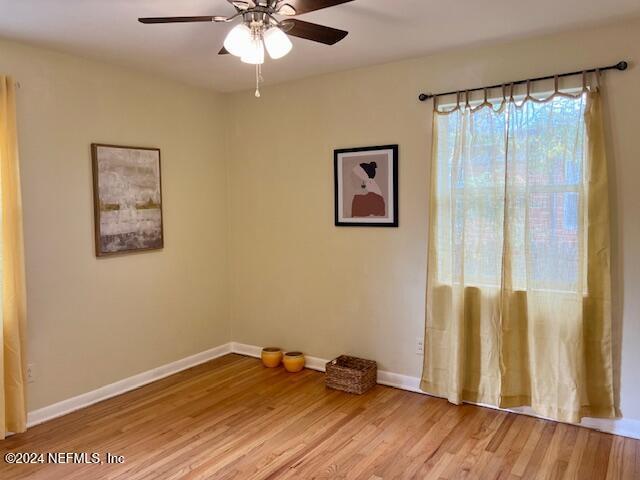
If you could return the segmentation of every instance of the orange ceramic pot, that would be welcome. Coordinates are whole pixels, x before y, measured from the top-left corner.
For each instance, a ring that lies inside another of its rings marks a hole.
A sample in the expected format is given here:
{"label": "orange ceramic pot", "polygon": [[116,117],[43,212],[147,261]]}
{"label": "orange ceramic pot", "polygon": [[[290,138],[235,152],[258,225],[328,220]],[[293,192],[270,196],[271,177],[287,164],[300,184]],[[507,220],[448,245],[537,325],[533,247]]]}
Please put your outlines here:
{"label": "orange ceramic pot", "polygon": [[287,352],[283,358],[283,362],[285,369],[289,372],[293,373],[300,372],[304,368],[305,364],[305,358],[303,353],[299,352]]}
{"label": "orange ceramic pot", "polygon": [[279,366],[281,362],[283,357],[283,351],[279,348],[273,347],[263,348],[261,355],[261,359],[265,367],[270,368],[274,368]]}

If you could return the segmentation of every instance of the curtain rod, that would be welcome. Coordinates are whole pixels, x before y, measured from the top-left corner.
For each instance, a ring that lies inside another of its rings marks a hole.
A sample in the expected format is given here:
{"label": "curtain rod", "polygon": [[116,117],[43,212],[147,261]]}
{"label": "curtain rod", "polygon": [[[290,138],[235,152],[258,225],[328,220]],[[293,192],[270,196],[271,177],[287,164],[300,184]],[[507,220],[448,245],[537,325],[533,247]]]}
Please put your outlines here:
{"label": "curtain rod", "polygon": [[624,61],[620,61],[618,64],[597,68],[592,68],[587,70],[583,70],[555,75],[546,76],[522,80],[484,87],[481,87],[469,89],[463,89],[456,91],[442,93],[432,94],[421,93],[418,98],[422,103],[432,98],[456,94],[460,92],[472,92],[486,89],[488,90],[502,87],[506,85],[515,85],[524,84],[528,82],[532,82],[552,79],[579,75],[585,73],[593,73],[599,70],[600,71],[615,70],[623,71],[628,69],[628,62]]}

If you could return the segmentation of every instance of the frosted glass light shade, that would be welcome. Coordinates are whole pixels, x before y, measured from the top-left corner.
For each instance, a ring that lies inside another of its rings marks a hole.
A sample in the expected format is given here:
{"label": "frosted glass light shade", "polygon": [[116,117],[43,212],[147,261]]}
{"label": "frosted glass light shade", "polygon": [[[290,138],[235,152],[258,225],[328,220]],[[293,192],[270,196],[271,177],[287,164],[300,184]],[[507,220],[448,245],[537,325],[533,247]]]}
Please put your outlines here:
{"label": "frosted glass light shade", "polygon": [[225,38],[224,45],[225,49],[231,54],[235,56],[241,57],[247,53],[251,47],[252,37],[251,29],[243,24],[239,24],[232,29]]}
{"label": "frosted glass light shade", "polygon": [[272,59],[278,59],[283,57],[291,51],[293,45],[287,35],[280,29],[276,27],[272,27],[264,33],[264,43],[269,54]]}
{"label": "frosted glass light shade", "polygon": [[259,37],[255,37],[257,38],[252,39],[249,47],[241,57],[241,61],[245,63],[257,65],[264,63],[264,46],[262,41]]}

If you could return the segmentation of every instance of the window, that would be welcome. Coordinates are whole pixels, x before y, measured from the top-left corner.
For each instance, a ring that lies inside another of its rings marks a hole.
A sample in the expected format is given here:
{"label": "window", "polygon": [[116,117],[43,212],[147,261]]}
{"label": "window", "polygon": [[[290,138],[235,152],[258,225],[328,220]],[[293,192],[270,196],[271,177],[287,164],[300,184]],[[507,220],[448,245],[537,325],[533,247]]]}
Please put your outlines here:
{"label": "window", "polygon": [[[438,251],[437,278],[442,283],[495,286],[507,282],[515,289],[532,289],[579,291],[584,247],[584,199],[585,127],[584,116],[586,96],[557,95],[546,102],[527,101],[523,104],[510,103],[502,108],[463,109],[437,116],[436,185],[436,238]],[[505,261],[509,262],[508,278],[503,278]]]}

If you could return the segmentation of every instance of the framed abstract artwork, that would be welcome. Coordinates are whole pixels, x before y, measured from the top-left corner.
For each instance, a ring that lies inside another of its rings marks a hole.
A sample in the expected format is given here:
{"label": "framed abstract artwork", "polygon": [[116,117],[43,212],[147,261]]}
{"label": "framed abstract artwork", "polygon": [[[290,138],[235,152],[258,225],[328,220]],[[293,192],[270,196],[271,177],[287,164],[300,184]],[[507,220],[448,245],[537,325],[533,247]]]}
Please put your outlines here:
{"label": "framed abstract artwork", "polygon": [[162,204],[160,150],[155,148],[130,147],[98,144],[92,144],[95,240],[96,256],[101,256],[160,249],[164,247],[163,229]]}
{"label": "framed abstract artwork", "polygon": [[334,150],[335,226],[366,227],[398,227],[399,223],[398,212],[398,145],[380,146]]}

